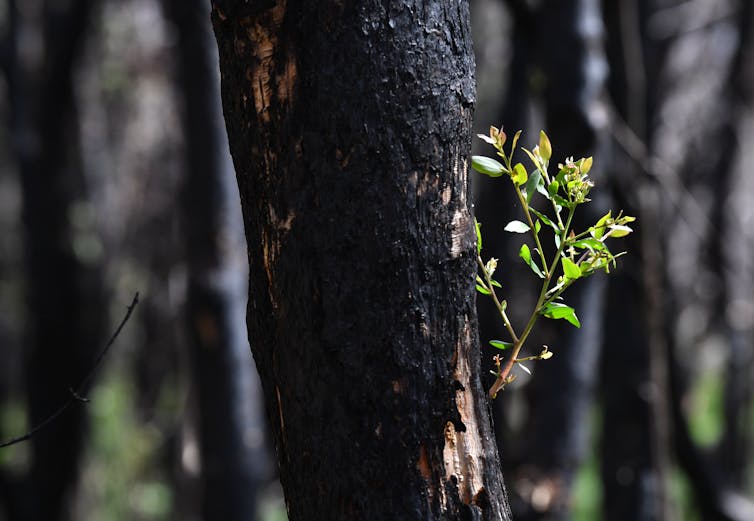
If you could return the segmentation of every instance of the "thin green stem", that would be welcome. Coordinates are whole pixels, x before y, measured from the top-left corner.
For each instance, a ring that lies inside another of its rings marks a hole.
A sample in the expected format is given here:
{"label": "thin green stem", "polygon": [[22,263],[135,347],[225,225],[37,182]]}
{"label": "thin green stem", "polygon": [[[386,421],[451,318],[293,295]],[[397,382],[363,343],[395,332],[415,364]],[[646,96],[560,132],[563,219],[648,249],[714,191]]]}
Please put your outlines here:
{"label": "thin green stem", "polygon": [[[514,343],[510,357],[499,373],[496,381],[493,385],[489,393],[493,398],[497,393],[506,383],[511,370],[517,361],[518,356],[524,345],[536,322],[539,317],[540,311],[545,302],[550,283],[557,267],[558,262],[566,243],[566,238],[570,228],[575,209],[571,207],[562,233],[560,244],[556,252],[544,281],[538,297],[537,302],[521,335]],[[479,258],[480,265],[483,264]],[[486,276],[486,269],[483,270]]]}
{"label": "thin green stem", "polygon": [[[519,186],[515,185],[515,190],[521,204],[536,245],[543,268],[547,270],[547,264],[539,238],[534,225],[528,205],[521,191]],[[549,272],[545,272],[545,277],[549,276]]]}
{"label": "thin green stem", "polygon": [[505,308],[497,297],[492,280],[481,257],[478,254],[477,259],[478,263],[482,271],[484,277],[485,287],[490,293],[490,297],[492,298],[495,305],[514,344],[518,343],[518,338],[505,311]]}

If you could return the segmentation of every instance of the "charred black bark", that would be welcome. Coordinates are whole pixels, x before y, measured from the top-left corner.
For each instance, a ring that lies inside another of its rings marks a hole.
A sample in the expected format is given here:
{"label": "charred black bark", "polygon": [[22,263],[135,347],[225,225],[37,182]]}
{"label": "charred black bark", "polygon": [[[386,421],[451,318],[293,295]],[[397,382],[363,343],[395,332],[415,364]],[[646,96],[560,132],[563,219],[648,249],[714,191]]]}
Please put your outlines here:
{"label": "charred black bark", "polygon": [[473,64],[466,3],[450,1],[415,2],[282,2],[259,14],[237,17],[216,3],[213,17],[220,53],[224,110],[243,205],[250,264],[249,336],[262,381],[290,519],[510,519],[483,389],[480,384],[474,303],[475,243],[467,193],[467,154],[474,95]]}
{"label": "charred black bark", "polygon": [[184,96],[184,113],[187,159],[187,177],[184,189],[184,221],[188,266],[187,314],[189,334],[189,354],[193,383],[196,387],[201,466],[201,508],[204,519],[253,520],[256,514],[256,491],[261,480],[265,458],[261,393],[244,326],[247,276],[241,210],[221,110],[217,50],[209,18],[210,7],[205,0],[166,0],[166,8],[178,31],[181,78],[180,86]]}

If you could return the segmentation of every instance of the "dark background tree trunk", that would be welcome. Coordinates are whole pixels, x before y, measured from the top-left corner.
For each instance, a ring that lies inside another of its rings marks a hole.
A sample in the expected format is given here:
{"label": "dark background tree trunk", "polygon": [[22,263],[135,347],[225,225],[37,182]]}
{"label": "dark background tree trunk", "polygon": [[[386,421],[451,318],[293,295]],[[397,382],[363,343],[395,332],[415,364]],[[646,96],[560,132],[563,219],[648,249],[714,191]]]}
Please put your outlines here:
{"label": "dark background tree trunk", "polygon": [[217,49],[209,18],[210,8],[205,0],[166,0],[166,10],[177,27],[181,87],[183,92],[187,161],[183,203],[188,269],[187,307],[189,355],[193,385],[196,391],[198,424],[201,452],[201,509],[205,520],[250,521],[256,517],[257,492],[266,466],[261,390],[249,347],[244,320],[247,295],[247,275],[245,249],[241,211],[221,110]]}
{"label": "dark background tree trunk", "polygon": [[[22,188],[26,254],[29,331],[25,376],[30,425],[38,425],[69,399],[71,390],[84,377],[103,338],[106,306],[101,272],[102,252],[98,240],[94,211],[87,199],[87,188],[82,166],[77,113],[73,87],[74,69],[82,47],[92,7],[91,2],[83,1],[67,5],[51,2],[42,3],[38,22],[23,16],[14,1],[9,6],[9,28],[6,64],[14,146]],[[17,487],[6,505],[11,519],[49,520],[66,519],[71,493],[77,485],[79,464],[85,433],[85,408],[75,407],[31,439],[32,462],[27,475],[14,477]],[[20,44],[21,34],[35,33],[41,38],[43,62],[35,64],[25,60],[29,51]]]}
{"label": "dark background tree trunk", "polygon": [[386,2],[270,2],[262,6],[227,1],[214,3],[213,17],[220,53],[224,110],[243,205],[250,264],[249,336],[265,392],[290,519],[509,519],[509,515],[484,393],[479,380],[474,300],[475,242],[467,195],[467,155],[474,94],[473,65],[466,4],[447,1],[390,3]]}

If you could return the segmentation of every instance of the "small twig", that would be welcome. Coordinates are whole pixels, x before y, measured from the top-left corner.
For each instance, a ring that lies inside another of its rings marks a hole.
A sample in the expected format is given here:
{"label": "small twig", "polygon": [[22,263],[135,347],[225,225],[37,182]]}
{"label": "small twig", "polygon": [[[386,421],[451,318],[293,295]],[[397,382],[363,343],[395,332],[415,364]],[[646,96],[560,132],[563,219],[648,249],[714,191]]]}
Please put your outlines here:
{"label": "small twig", "polygon": [[133,311],[138,303],[139,297],[138,291],[134,296],[132,302],[128,307],[125,315],[105,346],[99,353],[89,371],[81,381],[77,387],[69,389],[70,395],[67,401],[58,409],[40,423],[38,424],[25,434],[0,443],[0,449],[29,440],[37,433],[52,423],[72,406],[77,403],[87,403],[89,400],[83,396],[85,391],[112,345],[120,334],[123,328],[130,318]]}

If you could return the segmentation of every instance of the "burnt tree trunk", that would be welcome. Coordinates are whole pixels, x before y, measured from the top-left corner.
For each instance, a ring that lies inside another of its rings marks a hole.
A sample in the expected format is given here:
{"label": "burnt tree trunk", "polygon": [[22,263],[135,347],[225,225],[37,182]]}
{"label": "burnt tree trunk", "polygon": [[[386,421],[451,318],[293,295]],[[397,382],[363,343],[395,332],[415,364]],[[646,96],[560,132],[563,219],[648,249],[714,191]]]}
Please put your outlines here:
{"label": "burnt tree trunk", "polygon": [[510,519],[485,394],[479,379],[479,357],[474,304],[475,241],[467,191],[467,155],[474,98],[473,64],[467,3],[449,0],[388,2],[290,1],[248,3],[227,1],[213,3],[213,20],[220,53],[224,110],[243,208],[250,262],[250,294],[247,321],[252,349],[260,373],[290,519],[424,519]]}
{"label": "burnt tree trunk", "polygon": [[250,521],[256,517],[256,491],[262,478],[263,463],[265,459],[264,428],[258,379],[249,350],[243,319],[246,302],[246,270],[244,252],[243,224],[221,111],[217,52],[208,15],[209,7],[204,0],[165,0],[166,11],[175,24],[179,38],[180,86],[184,96],[184,121],[186,140],[186,179],[183,202],[188,268],[187,318],[192,380],[197,396],[198,429],[201,451],[201,509],[205,520]]}

